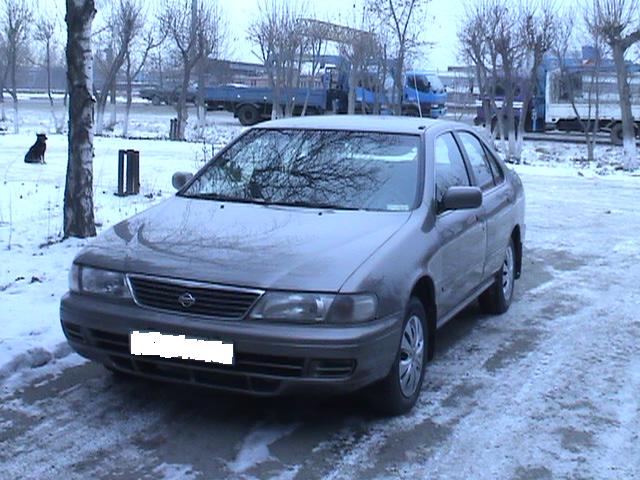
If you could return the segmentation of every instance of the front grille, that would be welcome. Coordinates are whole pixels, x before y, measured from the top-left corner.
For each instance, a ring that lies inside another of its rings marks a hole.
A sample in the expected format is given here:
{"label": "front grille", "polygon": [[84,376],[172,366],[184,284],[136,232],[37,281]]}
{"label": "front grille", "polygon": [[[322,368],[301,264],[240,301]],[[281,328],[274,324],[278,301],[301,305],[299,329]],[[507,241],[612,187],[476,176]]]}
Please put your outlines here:
{"label": "front grille", "polygon": [[[241,319],[255,303],[262,293],[261,291],[228,287],[176,280],[130,275],[129,280],[135,301],[142,306],[184,313],[194,314],[226,319]],[[181,302],[181,297],[188,295],[193,302]]]}

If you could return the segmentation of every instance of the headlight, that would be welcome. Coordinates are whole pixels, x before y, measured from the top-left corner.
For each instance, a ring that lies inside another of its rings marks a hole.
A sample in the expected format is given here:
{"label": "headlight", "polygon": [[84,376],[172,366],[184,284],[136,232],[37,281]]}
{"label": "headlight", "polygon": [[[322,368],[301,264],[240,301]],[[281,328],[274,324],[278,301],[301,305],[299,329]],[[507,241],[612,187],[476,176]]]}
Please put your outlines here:
{"label": "headlight", "polygon": [[375,317],[377,306],[376,296],[365,294],[358,294],[354,295],[292,292],[267,292],[259,301],[250,314],[248,318],[255,320],[276,321],[302,323],[357,323],[371,320]]}
{"label": "headlight", "polygon": [[124,273],[105,270],[74,264],[71,269],[69,277],[69,287],[72,292],[97,294],[122,298],[130,298],[130,294]]}

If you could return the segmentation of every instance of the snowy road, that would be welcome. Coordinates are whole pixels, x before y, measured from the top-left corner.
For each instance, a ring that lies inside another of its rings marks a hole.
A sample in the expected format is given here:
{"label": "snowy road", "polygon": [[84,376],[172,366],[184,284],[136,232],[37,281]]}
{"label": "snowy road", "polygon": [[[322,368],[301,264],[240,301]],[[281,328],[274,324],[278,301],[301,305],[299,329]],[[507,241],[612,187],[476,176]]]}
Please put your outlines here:
{"label": "snowy road", "polygon": [[[47,166],[24,166],[19,156],[32,137],[1,137],[0,173],[4,174],[0,197],[0,447],[0,478],[22,479],[95,478],[125,479],[308,478],[508,478],[640,478],[640,266],[639,215],[640,178],[620,175],[580,177],[572,166],[520,167],[527,194],[527,233],[524,269],[511,310],[501,317],[483,317],[473,305],[439,331],[436,359],[429,366],[421,400],[409,416],[389,420],[372,417],[358,396],[323,399],[294,398],[261,400],[146,382],[121,380],[57,346],[62,339],[57,316],[57,301],[66,288],[66,270],[80,242],[47,243],[58,231],[66,149],[62,137],[51,137]],[[197,144],[96,139],[96,205],[98,220],[106,226],[155,202],[168,191],[171,171],[197,168],[203,147]],[[132,199],[115,198],[114,158],[118,148],[138,147],[144,154],[142,196]],[[33,353],[36,346],[44,346],[40,357]]]}
{"label": "snowy road", "polygon": [[527,246],[524,270],[511,311],[500,317],[483,317],[473,305],[439,331],[436,359],[429,366],[420,402],[409,416],[389,420],[371,417],[358,396],[323,399],[292,398],[265,400],[211,393],[189,388],[117,379],[96,365],[79,362],[73,353],[64,359],[72,366],[61,371],[53,365],[27,371],[30,379],[14,392],[10,381],[0,391],[0,475],[4,478],[120,478],[255,478],[493,478],[521,479],[558,478],[640,478],[640,268],[639,215],[640,179],[631,177],[585,178],[559,171],[522,167],[527,197]]}

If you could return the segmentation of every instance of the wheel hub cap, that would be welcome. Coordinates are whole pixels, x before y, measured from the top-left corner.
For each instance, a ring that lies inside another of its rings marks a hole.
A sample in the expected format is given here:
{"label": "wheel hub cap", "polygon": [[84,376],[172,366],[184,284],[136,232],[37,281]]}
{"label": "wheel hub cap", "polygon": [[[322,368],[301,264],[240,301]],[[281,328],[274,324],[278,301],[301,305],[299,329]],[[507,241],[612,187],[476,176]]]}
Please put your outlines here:
{"label": "wheel hub cap", "polygon": [[400,350],[399,373],[400,386],[402,392],[405,397],[409,397],[414,394],[418,386],[422,371],[423,365],[424,339],[424,334],[421,320],[415,315],[410,318],[405,327],[403,332]]}
{"label": "wheel hub cap", "polygon": [[503,264],[502,271],[502,286],[504,298],[508,300],[512,294],[514,282],[514,256],[512,246],[508,246],[507,250]]}

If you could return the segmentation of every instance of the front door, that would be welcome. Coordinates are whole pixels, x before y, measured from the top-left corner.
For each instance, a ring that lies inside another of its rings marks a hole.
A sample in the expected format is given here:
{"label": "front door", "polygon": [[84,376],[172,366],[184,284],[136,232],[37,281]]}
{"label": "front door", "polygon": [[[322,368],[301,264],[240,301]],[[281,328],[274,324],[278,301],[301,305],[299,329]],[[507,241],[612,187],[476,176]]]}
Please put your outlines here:
{"label": "front door", "polygon": [[[459,305],[481,282],[485,258],[486,232],[483,207],[473,209],[439,212],[436,221],[436,229],[439,235],[440,247],[438,262],[441,275],[437,280],[439,317],[444,317]],[[434,145],[434,154],[436,181],[436,200],[439,205],[447,189],[452,186],[470,186],[470,179],[461,152],[456,141],[450,132],[436,138]]]}

